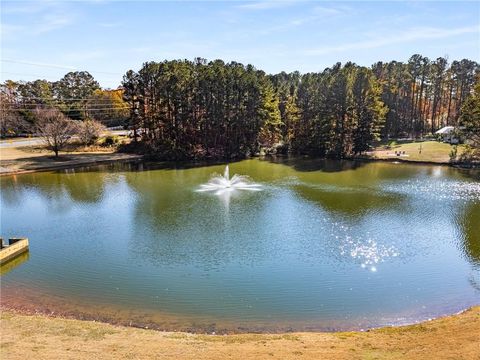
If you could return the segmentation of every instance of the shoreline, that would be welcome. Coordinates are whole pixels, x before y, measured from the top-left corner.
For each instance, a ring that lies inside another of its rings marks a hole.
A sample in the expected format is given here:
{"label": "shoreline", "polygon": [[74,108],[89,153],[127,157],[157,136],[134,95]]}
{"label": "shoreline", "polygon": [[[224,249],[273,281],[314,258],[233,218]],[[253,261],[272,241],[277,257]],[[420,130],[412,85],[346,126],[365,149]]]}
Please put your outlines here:
{"label": "shoreline", "polygon": [[[153,157],[143,154],[119,152],[115,148],[79,149],[61,152],[60,157],[55,159],[52,153],[34,143],[30,145],[0,147],[0,176],[7,176],[21,174],[69,169],[119,162],[138,161],[144,160],[148,161],[177,164],[186,163],[219,164],[243,159],[196,159],[173,161],[157,160]],[[367,153],[343,158],[337,160],[343,160],[367,162],[383,162],[420,165],[447,166],[459,169],[480,169],[480,162],[467,163],[458,161],[451,162],[448,151],[452,150],[445,144],[431,141],[421,143],[425,146],[420,154],[417,148],[418,142],[401,144],[387,150],[379,147]],[[254,156],[250,158],[289,158],[289,154],[272,154],[261,156]],[[409,157],[394,156],[391,151],[401,151]],[[323,159],[306,155],[304,156],[299,155],[293,157],[313,159]]]}
{"label": "shoreline", "polygon": [[[63,160],[67,158],[61,157],[57,160],[52,158],[52,161],[57,161],[60,163],[30,168],[20,168],[17,170],[2,170],[7,168],[0,163],[0,177],[7,176],[52,171],[92,166],[112,163],[117,162],[123,162],[140,161],[145,157],[139,154],[133,154],[112,152],[114,153],[84,153],[93,159],[81,160],[71,159]],[[66,155],[74,158],[76,154]]]}
{"label": "shoreline", "polygon": [[399,158],[390,158],[368,157],[363,157],[359,156],[359,157],[346,158],[346,160],[358,161],[375,162],[386,162],[394,164],[397,163],[408,164],[421,165],[444,166],[460,169],[479,169],[480,165],[475,163],[472,164],[456,162],[445,162],[418,160],[410,160]]}
{"label": "shoreline", "polygon": [[297,322],[281,321],[270,323],[263,322],[239,323],[232,320],[210,320],[206,318],[186,317],[176,314],[166,313],[150,314],[134,310],[127,314],[123,310],[99,309],[93,310],[82,304],[73,305],[67,308],[53,304],[41,304],[37,307],[32,303],[24,303],[20,300],[19,304],[13,304],[10,298],[0,304],[0,311],[12,312],[27,316],[37,315],[52,318],[58,318],[82,321],[90,321],[117,326],[153,330],[163,332],[180,332],[194,335],[199,334],[235,335],[248,334],[262,334],[311,333],[367,332],[384,328],[397,328],[407,326],[413,326],[427,322],[457,315],[476,307],[480,307],[480,302],[451,307],[447,310],[432,313],[418,314],[407,316],[403,313],[389,320],[385,318],[381,321],[363,318],[363,322],[357,322],[354,318],[344,322],[343,319],[308,322],[301,321]]}
{"label": "shoreline", "polygon": [[[32,173],[53,171],[106,164],[117,162],[128,162],[145,160],[145,155],[140,154],[115,152],[105,153],[94,153],[84,152],[86,153],[62,155],[59,160],[50,157],[52,164],[41,165],[37,167],[28,167],[11,170],[0,161],[0,177]],[[370,162],[383,162],[395,164],[401,163],[403,164],[445,166],[463,170],[478,169],[480,168],[479,164],[470,164],[454,162],[443,162],[419,160],[410,160],[398,158],[384,158],[359,156],[344,158],[339,160]],[[200,160],[200,162],[207,164],[226,163],[229,160]],[[74,157],[87,155],[91,159],[84,159],[78,160]],[[264,158],[273,157],[288,157],[288,155],[269,155]],[[199,160],[183,160],[178,163],[191,163]],[[159,161],[163,163],[177,163],[174,161]],[[307,157],[310,159],[317,159],[313,157]],[[230,161],[237,161],[242,159],[236,159]],[[260,157],[251,157],[254,158],[262,158]]]}
{"label": "shoreline", "polygon": [[261,359],[281,358],[286,359],[294,358],[315,359],[321,358],[344,359],[387,358],[391,359],[418,358],[439,358],[478,359],[478,351],[480,340],[480,306],[475,306],[457,314],[426,321],[412,325],[385,327],[365,331],[343,332],[298,332],[274,334],[270,333],[257,334],[253,333],[222,335],[152,330],[111,324],[87,320],[79,320],[38,314],[28,315],[1,307],[2,353],[8,359],[27,358],[33,356],[40,358],[69,358],[74,359],[94,356],[100,359],[113,357],[146,359],[154,357],[192,359],[256,358]]}

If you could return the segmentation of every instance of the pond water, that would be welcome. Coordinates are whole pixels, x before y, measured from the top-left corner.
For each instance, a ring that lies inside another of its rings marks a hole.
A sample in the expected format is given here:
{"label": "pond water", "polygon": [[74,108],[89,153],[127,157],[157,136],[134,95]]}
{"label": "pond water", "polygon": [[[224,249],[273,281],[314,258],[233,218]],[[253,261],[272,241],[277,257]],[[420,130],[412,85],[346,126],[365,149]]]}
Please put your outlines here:
{"label": "pond water", "polygon": [[162,329],[219,332],[359,329],[384,325],[409,323],[459,311],[480,302],[480,173],[438,166],[298,159],[254,160],[230,163],[230,173],[247,175],[261,187],[261,191],[237,191],[225,196],[196,191],[216,173],[223,173],[225,165],[178,167],[171,165],[141,163],[119,164],[5,177],[1,178],[1,233],[4,238],[21,236],[30,238],[30,253],[1,274],[1,306]]}

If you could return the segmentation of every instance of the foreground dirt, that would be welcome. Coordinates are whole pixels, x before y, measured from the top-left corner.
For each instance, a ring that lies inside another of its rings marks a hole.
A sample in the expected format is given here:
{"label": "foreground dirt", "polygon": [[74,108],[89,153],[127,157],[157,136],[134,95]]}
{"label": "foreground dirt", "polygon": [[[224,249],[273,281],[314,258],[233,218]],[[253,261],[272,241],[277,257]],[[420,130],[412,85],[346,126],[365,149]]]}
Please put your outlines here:
{"label": "foreground dirt", "polygon": [[114,149],[104,148],[90,149],[87,151],[79,151],[61,152],[58,158],[54,157],[52,152],[46,150],[40,146],[21,146],[17,147],[10,147],[0,148],[0,175],[8,175],[20,173],[76,167],[108,162],[132,160],[142,157],[134,154],[116,153]]}
{"label": "foreground dirt", "polygon": [[293,333],[276,335],[260,334],[220,335],[206,335],[170,332],[160,332],[136,328],[120,327],[102,323],[49,317],[42,315],[24,315],[2,310],[0,321],[1,336],[0,355],[2,359],[179,359],[376,359],[480,359],[480,307],[475,307],[461,314],[411,326],[380,329],[366,332],[318,333]]}

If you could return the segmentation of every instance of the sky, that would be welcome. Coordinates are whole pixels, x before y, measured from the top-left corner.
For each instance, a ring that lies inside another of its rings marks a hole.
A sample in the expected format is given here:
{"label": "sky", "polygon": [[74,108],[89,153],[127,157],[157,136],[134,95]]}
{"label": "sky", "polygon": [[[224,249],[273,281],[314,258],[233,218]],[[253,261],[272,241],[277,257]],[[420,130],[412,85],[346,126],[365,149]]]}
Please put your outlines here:
{"label": "sky", "polygon": [[338,62],[352,61],[360,65],[369,66],[378,61],[407,61],[411,55],[418,53],[433,59],[447,55],[450,61],[466,58],[480,62],[480,2],[410,1],[335,2],[290,0],[220,1],[107,1],[101,0],[79,1],[9,1],[1,0],[1,40],[0,73],[2,82],[7,79],[28,81],[40,78],[55,81],[70,71],[85,70],[90,72],[103,88],[118,88],[127,69],[139,70],[144,62],[201,57],[211,60],[219,59],[250,64],[268,73],[289,72],[297,70],[302,73],[320,71]]}

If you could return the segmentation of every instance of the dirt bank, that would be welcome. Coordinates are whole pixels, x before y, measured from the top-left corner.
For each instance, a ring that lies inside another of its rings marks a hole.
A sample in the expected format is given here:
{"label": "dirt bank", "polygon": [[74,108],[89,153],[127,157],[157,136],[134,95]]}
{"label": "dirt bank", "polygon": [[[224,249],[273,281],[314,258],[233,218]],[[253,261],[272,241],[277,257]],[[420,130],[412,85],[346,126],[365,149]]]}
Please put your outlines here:
{"label": "dirt bank", "polygon": [[2,311],[0,323],[1,329],[1,359],[8,359],[113,359],[272,359],[276,358],[283,359],[480,359],[480,307],[475,307],[461,314],[435,320],[412,326],[379,329],[365,332],[314,333],[216,335],[205,335],[169,332],[163,332],[127,327],[119,327],[107,324],[87,321],[52,318],[42,315],[24,315],[8,311]]}
{"label": "dirt bank", "polygon": [[134,154],[118,153],[112,148],[98,148],[93,150],[83,151],[78,149],[67,152],[61,152],[59,157],[55,158],[52,152],[46,150],[40,146],[25,146],[15,147],[8,147],[0,148],[0,176],[40,171],[53,170],[98,164],[119,161],[130,161],[143,158],[142,156]]}

